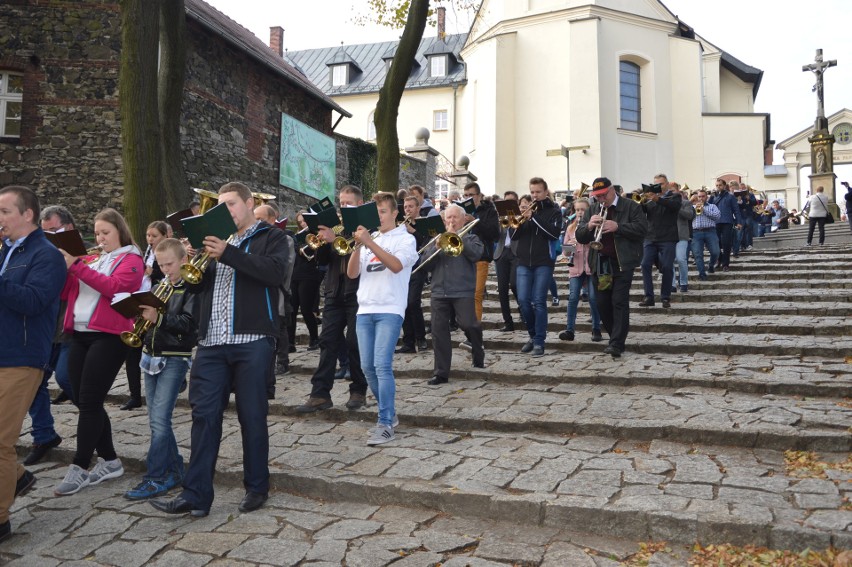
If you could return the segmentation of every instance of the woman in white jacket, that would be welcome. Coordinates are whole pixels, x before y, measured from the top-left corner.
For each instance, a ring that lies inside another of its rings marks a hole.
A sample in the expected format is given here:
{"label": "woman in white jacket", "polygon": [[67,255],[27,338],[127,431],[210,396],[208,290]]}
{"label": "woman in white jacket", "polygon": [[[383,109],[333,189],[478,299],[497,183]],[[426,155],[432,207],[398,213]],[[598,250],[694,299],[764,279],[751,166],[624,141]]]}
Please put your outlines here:
{"label": "woman in white jacket", "polygon": [[815,226],[819,225],[819,244],[823,246],[825,238],[825,224],[829,213],[828,206],[828,201],[824,194],[824,187],[819,186],[815,188],[815,193],[811,195],[805,208],[809,214],[809,225],[806,246],[811,246]]}

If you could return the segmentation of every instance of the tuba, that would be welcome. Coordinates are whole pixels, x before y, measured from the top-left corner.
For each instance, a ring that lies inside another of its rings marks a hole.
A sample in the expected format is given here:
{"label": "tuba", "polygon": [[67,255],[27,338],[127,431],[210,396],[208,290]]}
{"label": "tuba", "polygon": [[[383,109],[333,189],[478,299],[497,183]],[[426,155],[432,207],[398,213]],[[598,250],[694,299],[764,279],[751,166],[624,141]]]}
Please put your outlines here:
{"label": "tuba", "polygon": [[[152,323],[141,315],[136,318],[132,331],[124,331],[119,335],[123,343],[132,348],[138,348],[142,346],[142,335],[148,330]],[[165,304],[167,303],[174,292],[175,286],[165,277],[154,290],[153,294]]]}
{"label": "tuba", "polygon": [[203,214],[214,206],[218,204],[218,194],[209,190],[198,188],[191,189],[199,196],[199,203],[200,209],[199,214]]}

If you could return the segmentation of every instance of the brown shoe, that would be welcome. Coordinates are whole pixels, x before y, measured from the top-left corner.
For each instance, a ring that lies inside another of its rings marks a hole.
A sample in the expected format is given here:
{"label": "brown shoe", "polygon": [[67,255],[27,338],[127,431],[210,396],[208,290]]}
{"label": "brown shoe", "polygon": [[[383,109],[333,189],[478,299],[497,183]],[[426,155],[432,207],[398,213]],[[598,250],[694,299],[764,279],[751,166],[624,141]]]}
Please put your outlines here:
{"label": "brown shoe", "polygon": [[309,397],[305,403],[296,407],[296,412],[301,413],[312,413],[321,410],[325,410],[334,406],[330,399],[326,399],[314,397]]}
{"label": "brown shoe", "polygon": [[366,404],[366,396],[362,394],[354,393],[354,392],[350,394],[349,400],[345,404],[347,408],[351,410],[355,410],[365,406]]}

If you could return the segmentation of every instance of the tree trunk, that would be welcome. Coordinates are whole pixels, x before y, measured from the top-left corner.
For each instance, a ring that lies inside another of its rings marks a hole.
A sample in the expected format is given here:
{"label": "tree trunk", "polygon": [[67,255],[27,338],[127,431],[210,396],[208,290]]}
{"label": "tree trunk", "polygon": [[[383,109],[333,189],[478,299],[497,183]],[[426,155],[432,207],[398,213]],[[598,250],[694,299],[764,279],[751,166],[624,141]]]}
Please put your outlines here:
{"label": "tree trunk", "polygon": [[165,217],[160,168],[161,163],[157,93],[157,74],[159,7],[160,0],[121,0],[121,14],[122,44],[119,77],[119,96],[122,130],[122,152],[124,176],[124,215],[137,242],[143,242],[148,222]]}
{"label": "tree trunk", "polygon": [[429,0],[412,0],[410,5],[405,27],[386,79],[380,91],[374,118],[376,129],[377,151],[377,186],[380,191],[397,192],[399,181],[399,145],[397,123],[399,104],[408,78],[412,69],[415,56],[424,32],[428,14]]}
{"label": "tree trunk", "polygon": [[186,19],[184,0],[166,0],[162,2],[160,14],[160,64],[158,80],[158,101],[161,142],[162,176],[162,189],[165,195],[166,211],[171,212],[185,208],[190,196],[183,165],[183,155],[180,134],[181,107],[183,102],[186,67],[185,25]]}

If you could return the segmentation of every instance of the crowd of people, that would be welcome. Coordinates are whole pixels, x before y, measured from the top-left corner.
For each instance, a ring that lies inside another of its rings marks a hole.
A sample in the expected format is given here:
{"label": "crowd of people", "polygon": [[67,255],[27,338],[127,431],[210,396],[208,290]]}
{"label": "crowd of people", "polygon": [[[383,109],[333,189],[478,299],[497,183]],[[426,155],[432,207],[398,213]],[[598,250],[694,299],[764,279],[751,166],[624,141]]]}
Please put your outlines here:
{"label": "crowd of people", "polygon": [[[617,358],[623,354],[631,323],[629,293],[637,267],[641,269],[644,297],[636,306],[670,308],[672,294],[689,292],[689,253],[693,256],[699,281],[730,267],[731,258],[751,249],[767,217],[780,228],[793,217],[775,200],[767,210],[747,188],[718,179],[712,193],[703,188],[691,194],[662,174],[630,196],[604,176],[596,179],[588,191],[557,206],[544,179],[533,176],[525,195],[512,191],[488,199],[475,181],[437,210],[422,186],[373,195],[380,224],[346,234],[352,246],[342,251],[333,245],[340,231],[320,225],[314,234],[318,246],[302,246],[297,233],[309,232],[302,210],[297,216],[297,232],[282,227],[276,205],[259,201],[245,184],[234,182],[221,186],[216,199],[228,209],[237,231],[226,240],[208,235],[199,251],[173,236],[170,224],[158,220],[148,225],[145,253],[134,241],[125,218],[113,208],[95,214],[93,254],[76,257],[50,243],[44,233],[74,230],[76,221],[61,204],[41,208],[36,193],[21,185],[0,188],[0,319],[6,334],[0,352],[0,541],[10,535],[9,506],[36,482],[28,469],[63,441],[54,428],[47,383],[52,374],[62,390],[54,404],[67,398],[77,407],[76,448],[72,462],[53,492],[63,497],[124,474],[105,401],[122,365],[126,366],[130,396],[121,410],[141,408],[143,382],[151,436],[144,475],[125,498],[149,501],[158,511],[207,516],[214,500],[213,481],[226,407],[233,392],[242,436],[245,496],[238,508],[245,513],[261,508],[269,493],[268,403],[274,396],[276,374],[288,373],[299,312],[308,332],[308,350],[320,350],[308,397],[295,411],[306,414],[332,408],[331,393],[336,380],[348,379],[348,410],[365,407],[368,387],[378,405],[377,423],[367,434],[368,446],[392,442],[399,422],[395,404],[394,356],[429,350],[429,334],[434,358],[430,386],[448,383],[453,365],[452,332],[459,329],[466,335],[459,348],[470,351],[472,368],[486,367],[482,320],[487,278],[493,262],[504,333],[525,332],[519,351],[533,358],[545,355],[549,292],[556,298],[554,269],[567,263],[568,278],[566,324],[558,339],[575,341],[578,304],[589,301],[593,342],[606,342],[603,352]],[[190,461],[185,465],[173,433],[172,416],[178,396],[187,386],[192,418]],[[166,304],[160,308],[143,305],[134,319],[111,307],[115,296],[153,289]],[[808,246],[817,228],[821,245],[829,207],[819,187],[808,201]],[[27,411],[31,415],[33,444],[22,465],[16,462],[15,447]],[[345,184],[337,194],[340,208],[363,206],[365,197],[359,187]],[[418,220],[442,215],[442,239],[417,231]],[[201,256],[209,258],[198,281],[184,279],[183,266]],[[430,322],[424,318],[422,299],[425,286],[430,288]],[[139,349],[124,339],[144,326]],[[497,214],[497,201],[515,201],[508,214]],[[164,496],[179,486],[182,491],[171,499]]]}

